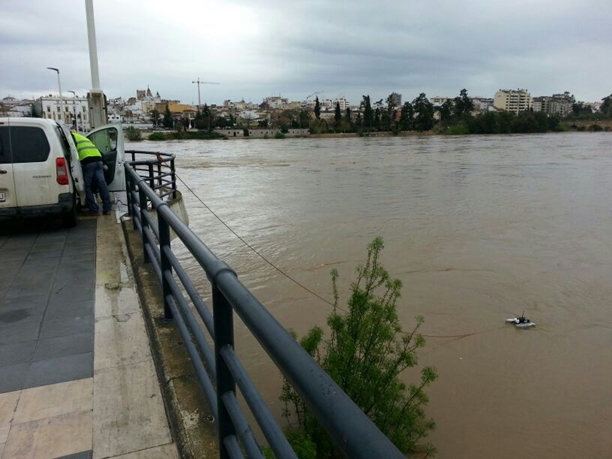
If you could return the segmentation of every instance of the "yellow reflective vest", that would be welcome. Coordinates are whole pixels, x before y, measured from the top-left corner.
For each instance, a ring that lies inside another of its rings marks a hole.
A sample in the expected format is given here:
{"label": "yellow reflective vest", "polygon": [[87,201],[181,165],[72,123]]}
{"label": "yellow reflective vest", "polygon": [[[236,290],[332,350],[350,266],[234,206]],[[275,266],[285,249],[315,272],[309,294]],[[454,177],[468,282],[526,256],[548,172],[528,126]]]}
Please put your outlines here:
{"label": "yellow reflective vest", "polygon": [[73,136],[76,143],[79,159],[82,163],[85,159],[87,163],[88,162],[92,162],[96,160],[101,160],[102,156],[100,152],[90,140],[86,137],[80,134],[76,133],[72,133]]}

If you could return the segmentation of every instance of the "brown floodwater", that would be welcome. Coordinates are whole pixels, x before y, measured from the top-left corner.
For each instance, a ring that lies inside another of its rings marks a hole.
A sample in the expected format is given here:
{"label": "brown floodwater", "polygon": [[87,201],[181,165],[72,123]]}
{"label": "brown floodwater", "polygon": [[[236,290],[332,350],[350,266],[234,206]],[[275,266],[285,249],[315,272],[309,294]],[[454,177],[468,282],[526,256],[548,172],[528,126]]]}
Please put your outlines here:
{"label": "brown floodwater", "polygon": [[[412,326],[416,315],[426,316],[421,332],[429,337],[418,364],[436,366],[440,377],[428,390],[431,400],[426,411],[438,424],[429,439],[437,446],[439,458],[612,458],[612,134],[573,133],[565,134],[495,136],[265,140],[144,142],[130,147],[176,153],[179,177],[231,228],[279,269],[328,300],[332,300],[329,270],[340,270],[343,301],[357,264],[365,258],[366,244],[379,234],[386,241],[382,261],[391,274],[405,283],[397,311],[406,330]],[[314,324],[323,325],[331,307],[272,268],[235,236],[180,183],[188,209],[191,227],[219,257],[231,264],[241,279],[283,324],[302,334]],[[280,376],[241,324],[237,324],[236,347],[274,413],[280,417]],[[535,329],[519,330],[503,321],[523,312],[538,325]],[[183,251],[181,258],[206,293],[205,277]],[[406,381],[418,379],[418,367],[405,373]]]}

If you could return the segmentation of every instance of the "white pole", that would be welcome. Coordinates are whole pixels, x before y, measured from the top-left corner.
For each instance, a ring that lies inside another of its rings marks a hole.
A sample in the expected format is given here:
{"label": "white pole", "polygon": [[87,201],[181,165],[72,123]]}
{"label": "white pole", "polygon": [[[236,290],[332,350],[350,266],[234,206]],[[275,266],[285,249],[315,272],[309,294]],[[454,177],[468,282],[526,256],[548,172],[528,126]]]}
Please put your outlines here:
{"label": "white pole", "polygon": [[87,23],[89,51],[92,85],[92,90],[97,93],[100,89],[97,50],[93,4],[93,0],[85,0]]}

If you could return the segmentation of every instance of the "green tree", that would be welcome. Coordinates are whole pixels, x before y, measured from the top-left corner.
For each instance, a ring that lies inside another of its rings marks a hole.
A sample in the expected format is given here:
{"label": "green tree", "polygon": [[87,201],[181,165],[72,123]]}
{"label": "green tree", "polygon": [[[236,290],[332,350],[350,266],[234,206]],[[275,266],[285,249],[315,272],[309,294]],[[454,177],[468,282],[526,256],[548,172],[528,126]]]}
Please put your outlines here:
{"label": "green tree", "polygon": [[341,111],[339,102],[336,103],[335,112],[334,118],[337,126],[338,124],[339,126],[341,119],[342,121],[342,113]]}
{"label": "green tree", "polygon": [[387,109],[389,113],[390,114],[397,109],[397,105],[395,102],[395,98],[394,98],[391,93],[387,98],[386,101],[387,105]]}
{"label": "green tree", "polygon": [[374,119],[373,112],[371,104],[370,95],[365,96],[364,94],[361,104],[363,115],[363,126],[370,132],[372,131]]}
{"label": "green tree", "polygon": [[361,129],[363,125],[363,121],[361,113],[358,113],[356,118],[355,120],[355,124],[358,130],[362,130]]}
{"label": "green tree", "polygon": [[572,114],[577,117],[585,115],[591,115],[592,113],[592,108],[588,105],[581,101],[577,102],[572,105]]}
{"label": "green tree", "polygon": [[381,109],[377,107],[374,111],[373,124],[373,128],[378,131],[381,131]]}
{"label": "green tree", "polygon": [[434,110],[433,106],[429,101],[425,93],[421,93],[418,97],[413,100],[412,104],[415,116],[414,117],[414,128],[418,131],[427,131],[432,129],[434,124]]}
{"label": "green tree", "polygon": [[124,132],[126,138],[130,141],[138,141],[142,140],[142,136],[140,130],[132,126],[129,126]]}
{"label": "green tree", "polygon": [[474,110],[474,106],[473,101],[469,97],[466,89],[465,88],[460,91],[460,95],[454,99],[454,112],[455,116],[460,117],[466,114],[468,115]]}
{"label": "green tree", "polygon": [[321,108],[318,96],[316,96],[314,111],[316,119],[320,119],[320,116]]}
{"label": "green tree", "polygon": [[168,104],[166,104],[166,106],[164,114],[162,123],[165,128],[172,129],[174,124],[174,122],[172,114],[169,108]]}
{"label": "green tree", "polygon": [[612,117],[612,94],[602,99],[602,103],[600,107],[600,112],[606,117]]}
{"label": "green tree", "polygon": [[405,131],[410,131],[413,127],[413,117],[414,113],[412,105],[410,102],[405,102],[401,109],[399,125],[400,125],[400,130]]}
{"label": "green tree", "polygon": [[199,130],[207,130],[211,132],[216,124],[214,115],[209,106],[205,104],[200,111],[199,107],[194,120],[195,128]]}
{"label": "green tree", "polygon": [[311,118],[309,112],[305,110],[301,110],[299,114],[299,124],[300,129],[305,129],[309,128]]}
{"label": "green tree", "polygon": [[[435,427],[434,421],[425,415],[424,406],[429,402],[425,390],[437,377],[435,369],[429,366],[422,369],[418,382],[406,385],[400,377],[403,371],[418,364],[417,350],[425,345],[425,339],[417,332],[423,321],[423,317],[417,317],[415,327],[409,332],[403,332],[396,311],[396,304],[401,294],[402,282],[392,278],[380,263],[380,253],[384,247],[383,240],[379,237],[369,244],[366,262],[357,268],[357,281],[353,283],[346,313],[341,313],[338,306],[339,298],[337,286],[338,272],[334,269],[331,274],[334,297],[334,307],[327,320],[331,334],[328,340],[323,340],[323,330],[316,325],[299,341],[303,347],[395,445],[401,451],[406,454],[414,450],[416,445]],[[313,445],[317,454],[307,457],[336,458],[338,454],[328,437],[291,385],[285,380],[280,398],[285,404],[285,415],[289,420],[293,415],[297,421],[301,435],[296,440],[295,430],[290,441],[304,447],[312,454]],[[434,447],[428,443],[425,447],[428,456],[435,453]]]}
{"label": "green tree", "polygon": [[160,120],[160,115],[159,111],[155,108],[152,110],[151,110],[149,114],[154,127],[155,128],[157,128],[159,124]]}
{"label": "green tree", "polygon": [[345,113],[344,121],[345,131],[352,132],[354,131],[354,124],[352,120],[352,117],[350,107],[347,106]]}
{"label": "green tree", "polygon": [[453,111],[454,105],[449,98],[438,108],[438,112],[440,113],[440,120],[443,122],[447,122],[451,119]]}
{"label": "green tree", "polygon": [[40,118],[40,115],[36,107],[36,104],[31,104],[30,113],[29,112],[30,117],[36,118]]}

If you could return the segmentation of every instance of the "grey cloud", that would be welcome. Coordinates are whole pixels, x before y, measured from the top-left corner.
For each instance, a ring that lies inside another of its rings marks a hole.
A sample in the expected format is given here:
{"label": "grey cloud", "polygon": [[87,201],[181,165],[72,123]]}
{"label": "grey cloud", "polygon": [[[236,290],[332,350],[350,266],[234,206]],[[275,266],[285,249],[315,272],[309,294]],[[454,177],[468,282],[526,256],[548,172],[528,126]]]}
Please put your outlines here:
{"label": "grey cloud", "polygon": [[[609,25],[612,3],[608,0],[517,0],[509,4],[487,0],[391,1],[315,1],[307,2],[227,0],[223,3],[210,2],[206,8],[239,8],[246,13],[215,17],[212,29],[199,10],[200,1],[179,3],[109,0],[95,3],[101,81],[108,95],[127,97],[148,84],[164,96],[190,102],[197,100],[197,91],[190,81],[198,77],[222,82],[220,86],[201,87],[208,101],[220,102],[225,98],[246,98],[254,101],[279,92],[299,99],[319,89],[332,98],[342,93],[355,103],[368,91],[376,100],[396,89],[410,99],[422,91],[430,95],[453,95],[466,86],[472,95],[490,96],[500,87],[527,87],[535,96],[569,89],[580,99],[597,100],[612,92],[607,76],[612,72],[612,36]],[[56,85],[46,65],[61,67],[63,85],[86,89],[90,82],[84,7],[67,0],[52,3],[38,0],[5,5],[0,20],[0,60],[11,65],[0,68],[0,94],[51,91]],[[200,18],[209,25],[198,27]]]}

